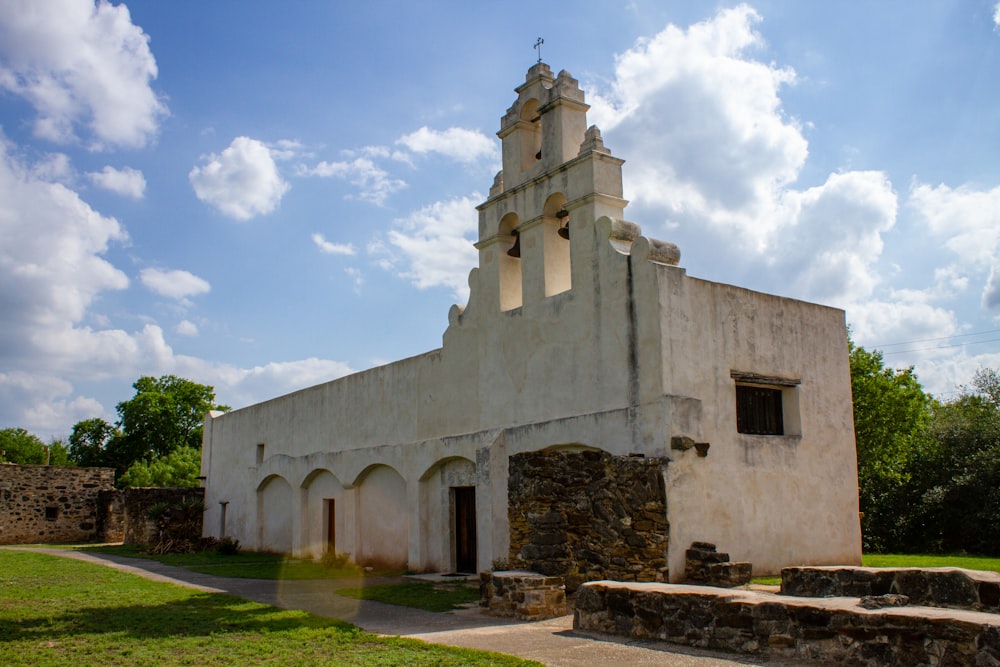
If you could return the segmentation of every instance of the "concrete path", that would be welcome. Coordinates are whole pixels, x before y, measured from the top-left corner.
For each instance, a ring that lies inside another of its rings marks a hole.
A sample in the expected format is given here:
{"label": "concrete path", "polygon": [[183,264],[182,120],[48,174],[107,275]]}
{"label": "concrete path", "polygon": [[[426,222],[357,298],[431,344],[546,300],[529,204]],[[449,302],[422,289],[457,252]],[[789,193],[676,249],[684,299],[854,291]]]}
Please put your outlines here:
{"label": "concrete path", "polygon": [[[401,577],[331,580],[282,581],[216,577],[158,563],[154,561],[60,549],[31,548],[30,550],[97,563],[147,578],[210,592],[224,593],[283,608],[304,610],[317,615],[342,619],[371,632],[419,639],[434,643],[508,653],[556,667],[585,667],[633,665],[654,665],[670,667],[722,667],[765,664],[761,660],[687,648],[660,642],[651,642],[573,631],[571,616],[530,623],[492,617],[475,608],[448,613],[436,613],[370,601],[360,601],[335,594],[335,589],[377,583],[402,581]],[[794,664],[771,660],[766,664],[774,666]]]}

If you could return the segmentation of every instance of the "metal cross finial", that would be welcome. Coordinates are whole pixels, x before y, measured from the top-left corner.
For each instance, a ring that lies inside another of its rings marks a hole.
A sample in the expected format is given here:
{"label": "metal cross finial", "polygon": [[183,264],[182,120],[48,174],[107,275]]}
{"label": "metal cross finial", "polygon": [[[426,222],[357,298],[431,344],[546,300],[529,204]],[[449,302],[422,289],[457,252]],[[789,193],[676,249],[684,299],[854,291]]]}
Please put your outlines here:
{"label": "metal cross finial", "polygon": [[541,45],[544,44],[544,38],[538,37],[533,47],[535,49],[538,51],[538,56],[537,63],[542,63],[541,52]]}

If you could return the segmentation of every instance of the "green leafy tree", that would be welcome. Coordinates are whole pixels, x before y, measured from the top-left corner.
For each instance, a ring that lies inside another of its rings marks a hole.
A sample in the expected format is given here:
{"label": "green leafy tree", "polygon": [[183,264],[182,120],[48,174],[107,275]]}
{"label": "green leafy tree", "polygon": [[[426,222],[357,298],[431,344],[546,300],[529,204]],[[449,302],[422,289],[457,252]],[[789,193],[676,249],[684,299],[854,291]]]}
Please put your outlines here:
{"label": "green leafy tree", "polygon": [[66,446],[60,441],[54,439],[47,445],[35,435],[22,428],[8,428],[0,430],[0,462],[24,464],[53,465],[69,465]]}
{"label": "green leafy tree", "polygon": [[215,395],[213,387],[196,383],[173,375],[166,375],[159,378],[148,376],[141,377],[132,385],[136,391],[135,397],[117,404],[116,409],[119,416],[118,424],[124,440],[123,451],[134,455],[134,460],[148,456],[164,456],[180,446],[200,448],[205,415],[212,409],[229,409],[214,404]]}
{"label": "green leafy tree", "polygon": [[75,423],[69,438],[69,457],[76,465],[88,467],[98,467],[111,465],[108,455],[109,443],[115,438],[120,436],[118,429],[101,418],[94,418]]}
{"label": "green leafy tree", "polygon": [[987,555],[1000,555],[1000,409],[978,382],[981,377],[997,377],[994,371],[983,369],[987,375],[978,374],[972,383],[978,393],[965,393],[955,400],[935,407],[929,430],[930,442],[917,452],[912,465],[910,534],[907,541],[913,550],[954,552],[963,551]]}
{"label": "green leafy tree", "polygon": [[135,396],[116,405],[118,420],[114,426],[98,418],[81,421],[74,426],[70,439],[72,458],[80,464],[114,467],[121,486],[124,474],[139,461],[148,465],[180,448],[200,450],[204,417],[209,410],[229,410],[228,406],[216,405],[214,388],[172,375],[158,377],[142,376],[134,384]]}
{"label": "green leafy tree", "polygon": [[166,455],[148,460],[141,460],[134,463],[120,479],[120,485],[125,487],[198,487],[201,464],[201,450],[190,447],[179,447]]}
{"label": "green leafy tree", "polygon": [[862,525],[865,549],[871,551],[892,550],[899,547],[906,533],[905,522],[900,519],[906,512],[910,487],[910,467],[916,452],[924,446],[934,401],[922,388],[912,368],[899,370],[886,367],[880,350],[869,352],[851,342],[849,347],[858,464],[860,504],[863,515]]}

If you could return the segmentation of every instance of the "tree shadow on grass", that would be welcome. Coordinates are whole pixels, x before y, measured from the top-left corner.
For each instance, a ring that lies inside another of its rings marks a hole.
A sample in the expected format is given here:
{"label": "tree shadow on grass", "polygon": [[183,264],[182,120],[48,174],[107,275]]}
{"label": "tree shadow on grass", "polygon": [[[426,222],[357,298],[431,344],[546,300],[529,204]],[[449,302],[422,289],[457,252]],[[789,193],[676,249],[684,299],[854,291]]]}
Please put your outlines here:
{"label": "tree shadow on grass", "polygon": [[52,640],[69,636],[89,634],[111,634],[140,639],[217,635],[231,633],[273,633],[305,628],[330,628],[348,634],[365,634],[359,628],[343,621],[315,616],[305,612],[284,610],[222,594],[198,593],[181,600],[158,604],[87,607],[50,615],[41,612],[19,621],[0,620],[0,642]]}

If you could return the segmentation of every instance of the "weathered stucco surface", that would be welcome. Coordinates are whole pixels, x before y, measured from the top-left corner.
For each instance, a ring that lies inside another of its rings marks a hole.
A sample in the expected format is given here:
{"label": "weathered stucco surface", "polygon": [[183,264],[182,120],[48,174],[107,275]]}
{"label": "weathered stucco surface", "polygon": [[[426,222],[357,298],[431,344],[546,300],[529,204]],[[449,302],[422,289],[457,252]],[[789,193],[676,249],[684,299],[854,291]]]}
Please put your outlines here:
{"label": "weathered stucco surface", "polygon": [[[541,62],[530,69],[513,105],[502,119],[503,166],[479,211],[479,266],[471,271],[469,304],[451,307],[441,349],[206,419],[202,470],[206,480],[206,534],[234,536],[247,546],[318,555],[331,546],[360,560],[404,562],[413,570],[451,570],[456,568],[456,487],[475,487],[475,547],[480,571],[508,555],[507,488],[509,455],[551,448],[592,448],[615,454],[671,458],[666,480],[670,572],[683,573],[685,548],[703,539],[763,572],[777,572],[782,565],[860,562],[860,535],[846,330],[842,311],[692,278],[679,266],[676,246],[642,236],[639,226],[623,220],[622,160],[610,154],[596,128],[587,129],[583,93],[568,72],[556,76]],[[747,379],[781,390],[784,435],[746,435],[736,432],[736,382]],[[671,450],[672,437],[689,438],[701,447]],[[516,239],[521,256],[509,256]],[[568,223],[568,240],[558,233]]]}

